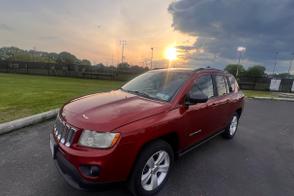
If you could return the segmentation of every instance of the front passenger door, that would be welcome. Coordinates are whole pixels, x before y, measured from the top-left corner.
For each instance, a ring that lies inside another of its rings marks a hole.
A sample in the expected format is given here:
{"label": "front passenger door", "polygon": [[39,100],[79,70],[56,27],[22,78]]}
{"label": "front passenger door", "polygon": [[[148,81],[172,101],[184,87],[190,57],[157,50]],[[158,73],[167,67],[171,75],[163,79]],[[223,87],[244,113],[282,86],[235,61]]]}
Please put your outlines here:
{"label": "front passenger door", "polygon": [[[186,140],[189,145],[190,146],[204,139],[209,136],[212,131],[214,123],[211,116],[213,112],[213,107],[209,107],[207,103],[198,103],[194,105],[189,105],[185,110],[181,119],[181,126],[183,127]],[[203,75],[196,79],[187,94],[203,94],[207,96],[209,100],[214,97],[214,90],[213,81],[211,75],[207,74],[208,75]]]}

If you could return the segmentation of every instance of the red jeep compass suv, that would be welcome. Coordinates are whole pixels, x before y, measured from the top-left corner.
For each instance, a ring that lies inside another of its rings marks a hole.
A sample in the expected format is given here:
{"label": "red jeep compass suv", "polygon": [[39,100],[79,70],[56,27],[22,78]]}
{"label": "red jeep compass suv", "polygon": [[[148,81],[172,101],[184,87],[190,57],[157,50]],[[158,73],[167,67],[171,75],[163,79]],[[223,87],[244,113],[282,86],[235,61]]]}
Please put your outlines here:
{"label": "red jeep compass suv", "polygon": [[57,117],[54,128],[50,134],[50,147],[58,169],[68,183],[77,188],[86,188],[97,184],[123,181],[127,181],[130,191],[135,195],[152,195],[159,191],[166,182],[176,156],[181,155],[211,138],[221,133],[226,138],[230,139],[235,135],[244,104],[244,95],[239,90],[238,84],[233,76],[222,71],[214,69],[196,69],[198,70],[174,68],[175,69],[160,69],[147,72],[139,76],[127,83],[118,90],[85,96],[66,103],[61,109]]}

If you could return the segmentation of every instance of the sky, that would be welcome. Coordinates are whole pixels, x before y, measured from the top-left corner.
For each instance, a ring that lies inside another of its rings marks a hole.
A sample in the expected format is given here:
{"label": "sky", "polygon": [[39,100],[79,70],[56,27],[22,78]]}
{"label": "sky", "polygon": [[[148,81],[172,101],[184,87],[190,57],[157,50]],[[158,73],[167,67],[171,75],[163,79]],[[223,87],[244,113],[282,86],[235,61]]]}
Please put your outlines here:
{"label": "sky", "polygon": [[154,66],[168,63],[164,55],[167,48],[176,46],[179,58],[173,63],[178,66],[183,65],[194,67],[203,67],[208,66],[222,68],[227,64],[239,62],[237,48],[241,46],[247,49],[241,53],[241,63],[247,67],[257,64],[264,65],[270,74],[275,63],[279,72],[287,72],[294,52],[294,38],[293,34],[294,26],[294,1],[290,0],[166,0],[54,0],[47,1],[43,0],[0,0],[0,47],[9,46],[53,52],[69,51],[81,59],[85,58],[94,63],[113,64],[121,61],[121,49],[120,40],[126,40],[125,60],[132,64],[146,65],[151,57],[151,48],[154,48]]}

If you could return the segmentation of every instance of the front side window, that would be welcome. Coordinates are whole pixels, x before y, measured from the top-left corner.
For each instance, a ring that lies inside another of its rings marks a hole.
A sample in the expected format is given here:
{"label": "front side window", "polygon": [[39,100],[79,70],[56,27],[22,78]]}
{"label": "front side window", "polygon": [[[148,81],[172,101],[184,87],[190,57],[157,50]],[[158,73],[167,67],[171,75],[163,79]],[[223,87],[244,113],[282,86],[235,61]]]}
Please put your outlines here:
{"label": "front side window", "polygon": [[191,95],[205,94],[208,98],[210,98],[214,96],[214,92],[212,79],[210,75],[206,75],[208,76],[204,76],[200,77],[197,81],[196,80],[189,93]]}
{"label": "front side window", "polygon": [[133,93],[147,98],[156,99],[164,101],[170,101],[174,97],[176,93],[181,87],[191,76],[193,72],[179,71],[164,71],[157,70],[153,71],[150,71],[135,78],[123,86],[121,89],[127,92]]}
{"label": "front side window", "polygon": [[227,89],[226,85],[227,85],[223,76],[219,75],[217,75],[216,77],[215,75],[215,79],[218,95],[221,96],[227,94]]}

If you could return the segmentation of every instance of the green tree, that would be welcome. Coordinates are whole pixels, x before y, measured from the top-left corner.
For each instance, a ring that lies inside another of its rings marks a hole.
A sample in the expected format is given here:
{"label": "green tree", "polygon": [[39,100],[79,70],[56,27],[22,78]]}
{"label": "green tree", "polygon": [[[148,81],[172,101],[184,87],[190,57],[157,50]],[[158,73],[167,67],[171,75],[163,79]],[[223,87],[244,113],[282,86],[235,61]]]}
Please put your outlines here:
{"label": "green tree", "polygon": [[89,60],[85,59],[81,60],[81,63],[79,64],[84,65],[91,65],[91,62]]}
{"label": "green tree", "polygon": [[293,79],[294,77],[294,75],[292,75],[288,73],[279,73],[277,76],[280,78],[286,78]]}
{"label": "green tree", "polygon": [[243,66],[244,65],[234,64],[230,64],[226,66],[224,70],[228,72],[236,77],[237,72],[238,72],[238,76],[243,76],[245,73],[246,72]]}
{"label": "green tree", "polygon": [[54,53],[49,53],[48,56],[49,62],[54,63],[56,63],[58,58],[58,54],[53,52]]}
{"label": "green tree", "polygon": [[125,70],[130,68],[130,65],[127,63],[121,63],[117,65],[117,68],[120,69]]}
{"label": "green tree", "polygon": [[264,66],[260,65],[255,65],[250,67],[249,67],[246,72],[246,76],[253,77],[261,77],[265,75],[265,70],[266,70]]}
{"label": "green tree", "polygon": [[57,63],[61,64],[66,65],[76,64],[78,61],[78,59],[73,55],[68,52],[62,52],[58,55],[57,59]]}

